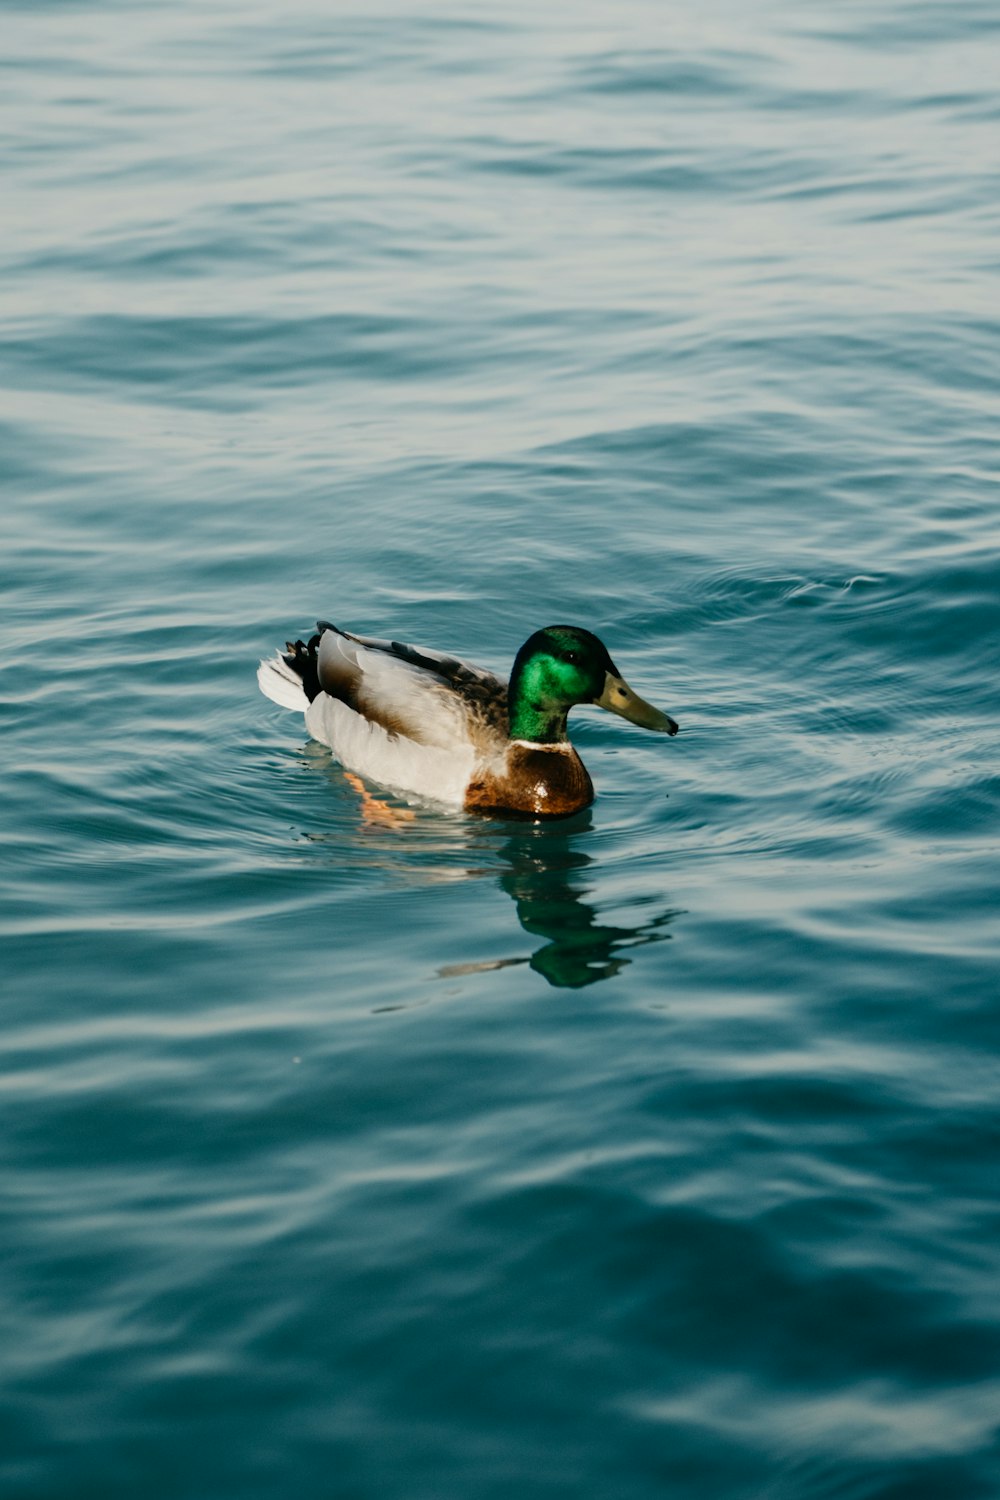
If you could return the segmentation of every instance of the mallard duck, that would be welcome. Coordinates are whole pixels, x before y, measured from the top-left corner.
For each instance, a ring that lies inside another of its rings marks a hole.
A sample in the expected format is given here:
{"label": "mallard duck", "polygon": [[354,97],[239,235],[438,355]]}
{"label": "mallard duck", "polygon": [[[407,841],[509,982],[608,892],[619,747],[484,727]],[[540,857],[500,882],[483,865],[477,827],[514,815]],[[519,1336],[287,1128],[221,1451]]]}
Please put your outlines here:
{"label": "mallard duck", "polygon": [[286,643],[286,651],[261,662],[257,676],[262,691],[280,706],[304,711],[308,733],[331,749],[344,768],[388,787],[480,813],[536,819],[565,817],[590,804],[594,795],[591,779],[567,735],[567,714],[575,704],[595,704],[650,730],[676,735],[678,723],[640,698],[625,682],[599,638],[581,627],[558,625],[535,631],[517,652],[508,684],[491,672],[434,651],[357,635],[320,620],[311,639]]}

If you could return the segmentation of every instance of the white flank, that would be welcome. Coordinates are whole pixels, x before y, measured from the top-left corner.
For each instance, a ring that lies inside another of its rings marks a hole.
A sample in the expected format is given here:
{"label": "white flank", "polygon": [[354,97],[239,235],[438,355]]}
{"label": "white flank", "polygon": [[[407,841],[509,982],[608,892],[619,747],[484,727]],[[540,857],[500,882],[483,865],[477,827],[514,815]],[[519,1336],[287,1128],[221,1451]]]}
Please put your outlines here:
{"label": "white flank", "polygon": [[309,701],[304,691],[301,680],[296,672],[278,655],[272,658],[261,660],[256,678],[263,693],[281,707],[296,711],[305,712],[309,706]]}
{"label": "white flank", "polygon": [[420,744],[401,735],[391,734],[379,725],[364,718],[339,700],[321,692],[306,710],[306,728],[313,738],[328,746],[344,767],[388,787],[451,806],[462,806],[475,761],[475,750],[467,741],[450,748]]}

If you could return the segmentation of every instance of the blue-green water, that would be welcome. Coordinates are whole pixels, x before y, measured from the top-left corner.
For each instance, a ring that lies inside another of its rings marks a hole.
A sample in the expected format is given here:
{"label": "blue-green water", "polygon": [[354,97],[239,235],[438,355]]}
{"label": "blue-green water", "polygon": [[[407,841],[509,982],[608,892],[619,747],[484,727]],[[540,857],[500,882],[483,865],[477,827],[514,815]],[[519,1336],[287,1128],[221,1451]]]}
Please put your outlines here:
{"label": "blue-green water", "polygon": [[[1000,653],[1000,14],[993,0],[477,6],[56,3],[3,6],[0,279],[2,1092],[0,1164],[0,1488],[5,1500],[329,1496],[365,1500],[975,1500],[1000,1494],[1000,1065],[1000,747],[997,676]],[[560,618],[597,628],[632,684],[683,724],[670,743],[588,710],[574,732],[599,792],[594,809],[565,825],[531,828],[422,810],[400,827],[372,820],[327,754],[255,689],[255,661],[320,615],[506,668],[530,629]]]}

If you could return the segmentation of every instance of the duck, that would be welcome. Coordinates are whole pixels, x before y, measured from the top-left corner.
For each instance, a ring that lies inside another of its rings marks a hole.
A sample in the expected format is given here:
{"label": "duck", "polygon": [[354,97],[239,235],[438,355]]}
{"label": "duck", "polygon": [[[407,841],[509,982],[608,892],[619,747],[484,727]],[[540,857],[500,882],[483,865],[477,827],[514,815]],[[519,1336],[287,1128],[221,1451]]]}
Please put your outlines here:
{"label": "duck", "polygon": [[257,682],[265,695],[283,708],[304,712],[309,735],[329,748],[346,771],[402,794],[478,814],[540,821],[571,816],[594,801],[593,782],[568,736],[567,717],[574,706],[593,704],[653,732],[676,736],[679,726],[673,718],[645,701],[627,684],[598,635],[576,625],[553,625],[534,631],[516,653],[508,681],[486,669],[433,650],[355,634],[321,619],[309,639],[286,642],[286,650],[260,662]]}

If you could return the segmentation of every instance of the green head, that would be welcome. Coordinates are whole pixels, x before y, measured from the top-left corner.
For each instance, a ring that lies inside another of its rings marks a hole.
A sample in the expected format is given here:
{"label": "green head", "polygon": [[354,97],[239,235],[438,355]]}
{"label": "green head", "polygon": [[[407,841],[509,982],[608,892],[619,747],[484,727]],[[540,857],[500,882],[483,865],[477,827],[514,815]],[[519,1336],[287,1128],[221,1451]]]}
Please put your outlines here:
{"label": "green head", "polygon": [[557,744],[567,741],[567,713],[573,705],[593,703],[618,714],[643,727],[673,735],[679,728],[674,720],[645,702],[628,687],[599,638],[585,629],[571,626],[553,626],[537,631],[521,647],[514,662],[508,692],[511,738],[546,744]]}

